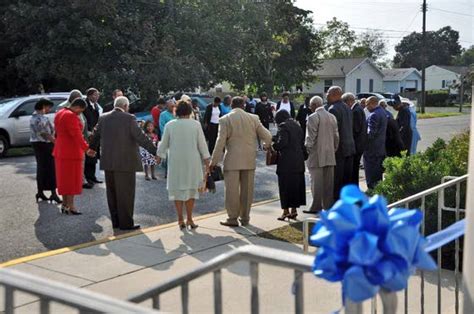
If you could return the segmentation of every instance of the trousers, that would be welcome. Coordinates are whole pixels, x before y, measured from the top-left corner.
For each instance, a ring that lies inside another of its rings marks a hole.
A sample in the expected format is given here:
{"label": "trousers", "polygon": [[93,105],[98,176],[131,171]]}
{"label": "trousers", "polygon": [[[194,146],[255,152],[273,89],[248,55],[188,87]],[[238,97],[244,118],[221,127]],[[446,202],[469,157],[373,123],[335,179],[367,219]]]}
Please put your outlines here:
{"label": "trousers", "polygon": [[313,211],[318,212],[324,209],[328,209],[332,207],[334,200],[333,194],[334,192],[334,166],[323,167],[309,168],[309,171],[311,179],[311,188],[313,199],[310,210]]}
{"label": "trousers", "polygon": [[342,188],[346,185],[351,183],[352,176],[353,160],[353,156],[344,157],[340,157],[336,156],[336,166],[334,170],[334,200],[338,200],[340,196],[340,192]]}
{"label": "trousers", "polygon": [[374,189],[378,182],[382,181],[383,177],[383,162],[385,157],[381,156],[368,156],[364,155],[364,164],[367,186],[370,189]]}
{"label": "trousers", "polygon": [[111,217],[112,224],[114,228],[131,228],[134,224],[133,216],[134,212],[135,190],[136,180],[136,176],[135,172],[105,171],[106,190],[108,206]]}
{"label": "trousers", "polygon": [[232,170],[228,171],[224,171],[225,197],[225,205],[228,216],[228,221],[236,223],[239,216],[242,222],[249,222],[250,218],[249,215],[251,206],[253,201],[254,185],[254,180],[255,170]]}

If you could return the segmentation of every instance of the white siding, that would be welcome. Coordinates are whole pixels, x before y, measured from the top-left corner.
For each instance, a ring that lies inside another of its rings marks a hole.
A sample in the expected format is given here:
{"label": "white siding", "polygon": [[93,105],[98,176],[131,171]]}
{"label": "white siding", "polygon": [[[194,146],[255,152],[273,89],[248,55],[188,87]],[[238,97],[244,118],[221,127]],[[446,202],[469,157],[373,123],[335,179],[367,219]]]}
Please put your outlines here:
{"label": "white siding", "polygon": [[395,93],[399,93],[400,91],[400,82],[398,81],[384,81],[383,84],[383,90],[386,92]]}
{"label": "white siding", "polygon": [[[449,85],[455,81],[459,83],[460,79],[458,74],[442,68],[435,65],[426,68],[426,79],[425,83],[427,91],[434,90],[449,90]],[[442,83],[444,79],[446,85],[443,89]],[[457,93],[457,90],[453,89],[452,88],[451,93]]]}
{"label": "white siding", "polygon": [[334,79],[326,78],[327,79],[320,78],[307,86],[303,86],[303,93],[306,94],[317,94],[322,95],[324,94],[325,80],[332,80],[332,85],[342,86],[340,87],[344,88],[344,78],[332,78]]}
{"label": "white siding", "polygon": [[345,87],[345,92],[357,93],[357,79],[361,79],[361,88],[360,92],[365,93],[369,92],[369,83],[370,79],[373,79],[373,92],[378,92],[383,90],[383,75],[378,71],[367,61],[365,61],[351,72],[346,78]]}

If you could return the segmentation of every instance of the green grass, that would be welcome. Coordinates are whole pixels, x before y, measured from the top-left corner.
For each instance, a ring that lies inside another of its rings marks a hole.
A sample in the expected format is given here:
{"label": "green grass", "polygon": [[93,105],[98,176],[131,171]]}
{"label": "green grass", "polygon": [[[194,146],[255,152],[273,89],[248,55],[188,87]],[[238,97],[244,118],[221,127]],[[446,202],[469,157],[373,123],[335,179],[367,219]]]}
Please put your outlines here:
{"label": "green grass", "polygon": [[303,223],[301,222],[296,222],[288,225],[259,234],[259,237],[286,242],[298,244],[303,244],[303,231],[302,233]]}
{"label": "green grass", "polygon": [[439,118],[446,117],[459,116],[464,114],[465,113],[453,112],[434,112],[432,113],[419,113],[417,116],[418,119],[426,119]]}
{"label": "green grass", "polygon": [[9,149],[7,153],[7,157],[18,157],[32,155],[34,154],[32,147],[22,147],[20,148],[13,148]]}

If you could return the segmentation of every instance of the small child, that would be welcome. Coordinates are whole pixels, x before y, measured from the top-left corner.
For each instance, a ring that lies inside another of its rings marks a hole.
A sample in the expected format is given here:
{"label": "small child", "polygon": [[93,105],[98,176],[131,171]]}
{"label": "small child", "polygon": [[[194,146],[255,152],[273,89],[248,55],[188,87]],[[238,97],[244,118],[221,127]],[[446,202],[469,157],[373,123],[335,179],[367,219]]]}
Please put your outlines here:
{"label": "small child", "polygon": [[[155,173],[155,167],[157,163],[155,157],[146,150],[140,146],[140,153],[144,167],[145,175],[145,180],[150,181],[149,171],[153,180],[157,180]],[[150,121],[146,121],[144,124],[144,131],[145,135],[149,137],[150,141],[151,139],[156,147],[158,143],[158,137],[154,131],[155,129],[153,123]]]}

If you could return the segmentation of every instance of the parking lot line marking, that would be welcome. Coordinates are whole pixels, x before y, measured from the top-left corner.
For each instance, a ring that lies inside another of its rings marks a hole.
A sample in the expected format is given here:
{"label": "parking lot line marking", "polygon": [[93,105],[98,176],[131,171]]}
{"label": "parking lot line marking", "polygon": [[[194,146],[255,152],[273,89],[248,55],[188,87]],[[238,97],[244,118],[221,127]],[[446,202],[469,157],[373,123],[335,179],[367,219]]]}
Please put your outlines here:
{"label": "parking lot line marking", "polygon": [[[139,235],[174,227],[176,226],[176,222],[146,228],[118,235],[108,237],[81,244],[61,248],[14,259],[0,264],[0,268],[5,268],[24,263],[30,262],[34,260],[40,259],[57,255],[97,245],[127,238]],[[224,209],[217,212],[201,215],[194,218],[197,221],[223,215],[227,212]],[[252,207],[255,207],[278,201],[280,198],[273,198],[252,204]]]}

